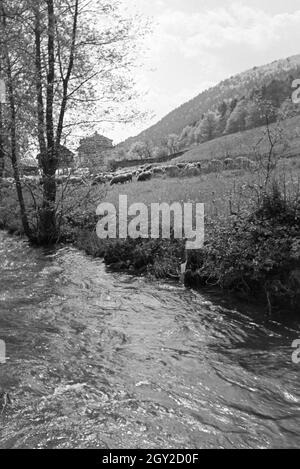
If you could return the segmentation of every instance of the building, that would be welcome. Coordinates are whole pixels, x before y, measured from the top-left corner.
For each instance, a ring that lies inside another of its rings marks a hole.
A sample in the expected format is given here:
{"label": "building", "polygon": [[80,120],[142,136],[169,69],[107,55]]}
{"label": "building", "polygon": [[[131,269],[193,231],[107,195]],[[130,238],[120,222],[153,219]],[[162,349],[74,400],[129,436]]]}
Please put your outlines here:
{"label": "building", "polygon": [[92,136],[80,140],[80,145],[77,150],[78,154],[77,159],[77,165],[80,167],[94,167],[99,168],[105,165],[106,161],[114,147],[113,146],[113,141],[105,136],[101,135],[96,131]]}

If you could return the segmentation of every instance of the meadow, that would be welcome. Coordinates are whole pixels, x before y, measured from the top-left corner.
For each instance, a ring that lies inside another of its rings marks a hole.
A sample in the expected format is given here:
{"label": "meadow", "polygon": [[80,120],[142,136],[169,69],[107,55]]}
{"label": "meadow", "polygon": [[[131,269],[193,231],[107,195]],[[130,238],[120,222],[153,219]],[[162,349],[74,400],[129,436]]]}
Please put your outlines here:
{"label": "meadow", "polygon": [[[264,176],[263,172],[258,168],[253,171],[243,169],[217,172],[213,172],[192,177],[175,177],[173,178],[165,176],[156,177],[149,181],[141,182],[134,181],[133,183],[108,187],[104,199],[118,207],[119,195],[127,195],[129,205],[138,202],[148,205],[152,203],[195,202],[204,203],[207,216],[214,218],[229,216],[232,212],[238,213],[245,208],[249,208],[250,202],[255,195],[256,191],[263,184]],[[286,188],[293,189],[298,183],[298,178],[300,178],[300,158],[283,158],[279,162],[275,172],[275,176],[280,179],[286,181]]]}

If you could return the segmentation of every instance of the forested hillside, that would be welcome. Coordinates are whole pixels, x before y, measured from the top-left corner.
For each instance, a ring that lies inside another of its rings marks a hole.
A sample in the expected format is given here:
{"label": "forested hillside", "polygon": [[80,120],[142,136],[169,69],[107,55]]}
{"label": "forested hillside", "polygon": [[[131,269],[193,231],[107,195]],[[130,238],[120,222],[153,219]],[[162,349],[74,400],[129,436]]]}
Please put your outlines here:
{"label": "forested hillside", "polygon": [[160,121],[137,136],[129,139],[118,146],[119,157],[125,156],[147,158],[151,154],[173,153],[179,150],[217,138],[223,135],[230,134],[265,125],[267,120],[272,123],[279,118],[291,118],[300,113],[300,106],[293,105],[291,100],[293,80],[300,78],[300,54],[261,67],[257,67],[225,80],[213,87],[203,92],[190,101],[182,105],[167,115]]}

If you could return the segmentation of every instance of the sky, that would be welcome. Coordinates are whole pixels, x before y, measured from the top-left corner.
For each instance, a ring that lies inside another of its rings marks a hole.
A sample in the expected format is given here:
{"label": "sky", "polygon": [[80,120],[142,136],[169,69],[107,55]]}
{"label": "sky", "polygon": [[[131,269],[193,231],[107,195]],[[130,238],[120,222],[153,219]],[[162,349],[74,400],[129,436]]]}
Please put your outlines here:
{"label": "sky", "polygon": [[300,0],[152,0],[122,0],[125,8],[130,12],[144,15],[151,18],[153,33],[145,38],[143,46],[145,51],[142,58],[143,65],[135,72],[139,90],[144,96],[138,101],[139,109],[152,112],[153,116],[140,123],[103,127],[102,131],[116,143],[136,134],[156,122],[172,110],[197,95],[202,91],[233,75],[251,68],[269,63],[275,60],[300,53]]}

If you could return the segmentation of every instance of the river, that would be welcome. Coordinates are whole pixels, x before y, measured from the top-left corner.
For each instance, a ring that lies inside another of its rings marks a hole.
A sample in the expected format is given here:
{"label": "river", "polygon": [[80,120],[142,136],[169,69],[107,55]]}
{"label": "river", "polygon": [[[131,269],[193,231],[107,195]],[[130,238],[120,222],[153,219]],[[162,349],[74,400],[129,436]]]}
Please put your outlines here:
{"label": "river", "polygon": [[187,290],[177,284],[156,282],[123,274],[108,272],[101,260],[91,258],[71,247],[64,247],[53,251],[31,248],[27,243],[0,232],[0,338],[6,342],[8,361],[0,366],[0,392],[9,392],[12,402],[2,409],[0,420],[0,448],[166,448],[170,449],[223,448],[300,448],[300,366],[292,362],[292,342],[300,337],[300,321],[272,319],[250,309],[230,307],[219,298]]}

